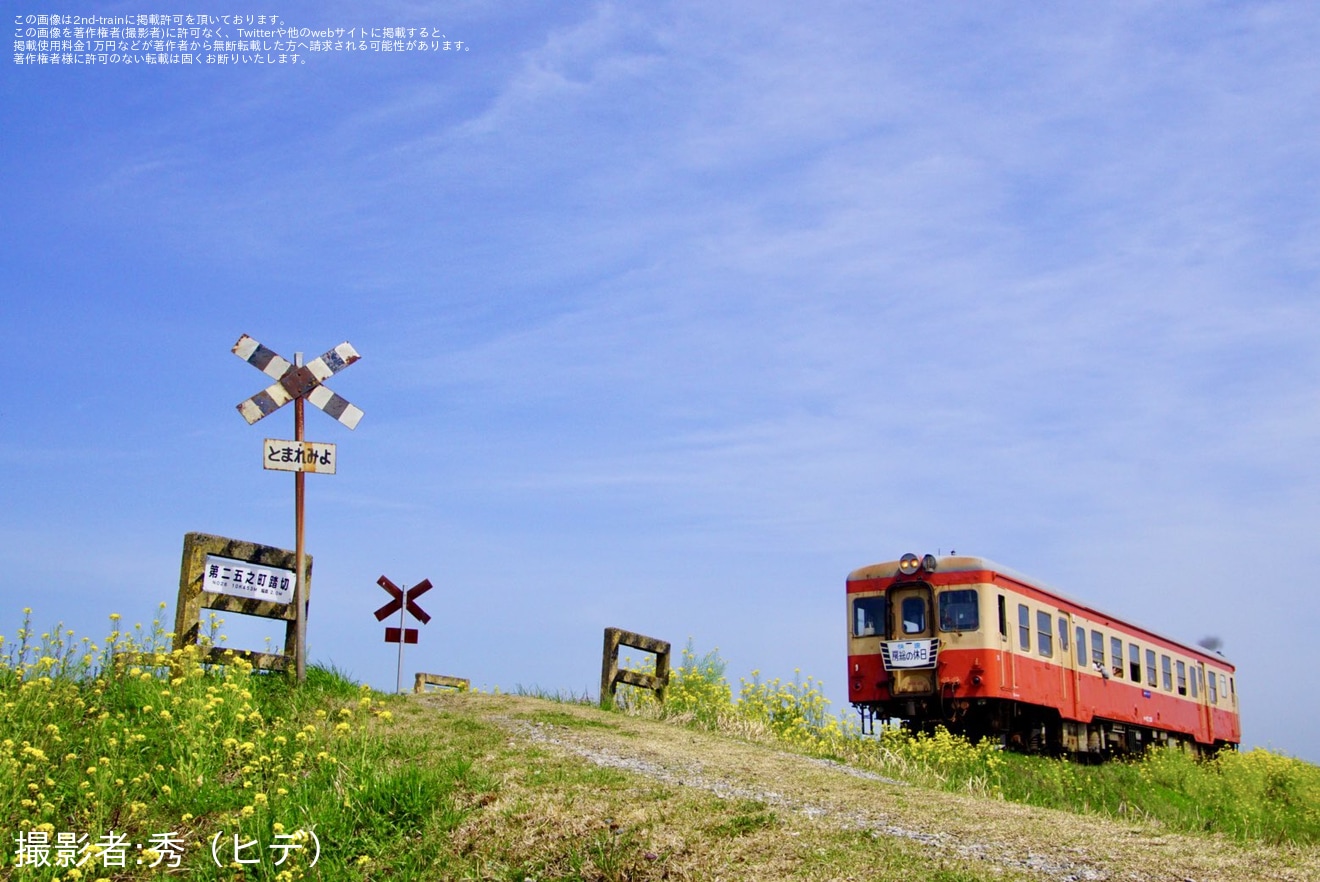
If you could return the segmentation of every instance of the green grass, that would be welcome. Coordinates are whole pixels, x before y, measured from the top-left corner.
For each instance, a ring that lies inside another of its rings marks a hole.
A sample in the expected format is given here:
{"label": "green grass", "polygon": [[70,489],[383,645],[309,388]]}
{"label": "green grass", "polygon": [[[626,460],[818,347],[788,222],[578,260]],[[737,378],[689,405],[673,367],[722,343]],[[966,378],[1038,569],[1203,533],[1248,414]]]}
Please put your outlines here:
{"label": "green grass", "polygon": [[713,836],[738,837],[745,836],[760,830],[775,826],[779,821],[776,813],[762,802],[754,800],[740,800],[735,806],[736,814],[713,825],[709,828]]}
{"label": "green grass", "polygon": [[699,657],[689,643],[672,675],[666,703],[661,707],[649,692],[622,686],[616,703],[621,711],[780,744],[812,756],[837,760],[917,784],[1070,811],[1157,822],[1180,832],[1222,834],[1243,842],[1320,844],[1320,766],[1259,748],[1243,753],[1227,750],[1212,760],[1200,760],[1172,748],[1152,751],[1139,759],[1095,765],[1004,752],[987,742],[974,744],[941,730],[929,737],[886,728],[880,737],[863,736],[851,717],[831,717],[820,684],[809,678],[790,682],[743,680],[737,700],[724,677],[725,666],[715,651]]}
{"label": "green grass", "polygon": [[[452,735],[453,751],[421,765],[414,761],[432,750],[421,738],[383,738],[391,723],[390,699],[372,694],[333,669],[310,667],[306,684],[295,688],[285,676],[254,673],[247,664],[202,665],[196,652],[163,652],[161,631],[112,632],[102,649],[55,628],[36,639],[26,621],[0,664],[0,824],[13,846],[0,854],[0,876],[33,879],[149,876],[152,862],[177,863],[197,879],[230,879],[239,868],[247,879],[296,879],[311,861],[312,841],[292,839],[301,831],[314,830],[324,849],[315,871],[333,879],[427,832],[452,830],[466,815],[469,796],[494,786],[473,764],[461,726]],[[269,855],[261,864],[237,868],[216,866],[208,844],[215,835],[254,844],[240,856]],[[140,865],[137,845],[152,845],[165,832],[188,845],[182,856],[161,848]],[[63,833],[80,840],[70,852],[86,869],[60,867],[57,846]],[[154,665],[115,665],[114,652],[144,652]],[[270,845],[298,845],[277,870]],[[16,867],[21,835],[28,863],[46,858],[47,866]],[[121,870],[112,842],[117,835],[130,845]],[[96,845],[108,846],[108,854],[96,855]]]}
{"label": "green grass", "polygon": [[1155,751],[1140,759],[1088,766],[1048,758],[1005,755],[1007,766],[1000,785],[1006,799],[1055,808],[1101,812],[1114,817],[1154,820],[1181,831],[1220,833],[1245,842],[1320,844],[1320,767],[1261,748],[1242,753],[1227,751],[1211,760],[1200,760],[1174,749]]}
{"label": "green grass", "polygon": [[[161,629],[116,631],[99,647],[57,629],[35,636],[26,623],[18,638],[0,648],[0,822],[10,846],[0,853],[0,879],[147,879],[161,876],[131,849],[124,867],[103,867],[95,855],[76,874],[65,867],[14,867],[18,835],[29,843],[67,832],[96,844],[112,833],[143,846],[166,831],[186,842],[180,870],[197,880],[392,879],[419,878],[633,880],[700,878],[713,866],[725,867],[730,878],[897,878],[914,875],[946,881],[1015,877],[971,862],[938,863],[919,844],[818,825],[755,799],[720,799],[698,788],[673,786],[584,762],[524,738],[468,710],[461,696],[431,695],[424,702],[372,693],[338,670],[313,666],[301,688],[281,676],[255,673],[242,663],[202,666],[194,653],[161,653],[148,667],[115,666],[112,651],[159,651]],[[834,758],[916,783],[1059,808],[1159,822],[1172,829],[1221,833],[1247,842],[1320,843],[1320,769],[1262,750],[1200,763],[1174,752],[1098,767],[1009,755],[948,736],[863,738],[822,711],[818,690],[808,683],[752,683],[737,703],[719,683],[682,683],[684,676],[721,677],[723,666],[711,654],[675,674],[682,709],[637,708],[690,726],[728,731],[800,752]],[[631,735],[608,714],[551,704],[529,707],[523,699],[507,716],[557,729]],[[216,867],[209,842],[253,842],[246,856],[263,855],[259,864]],[[271,845],[304,844],[277,868]],[[321,856],[312,869],[310,838],[295,840],[300,831],[315,832]]]}
{"label": "green grass", "polygon": [[547,710],[533,713],[519,715],[519,717],[546,724],[571,728],[599,728],[615,730],[619,729],[618,725],[610,722],[594,719],[580,717],[560,711]]}
{"label": "green grass", "polygon": [[[116,632],[99,647],[56,629],[39,638],[25,625],[17,641],[5,646],[0,671],[0,825],[13,845],[0,854],[0,879],[44,880],[145,879],[180,873],[197,880],[394,879],[625,880],[696,879],[718,864],[740,867],[730,878],[796,879],[790,868],[812,865],[822,878],[867,875],[878,860],[899,874],[925,874],[926,859],[919,846],[880,839],[853,853],[843,833],[800,829],[783,836],[786,821],[760,802],[723,800],[701,790],[659,784],[561,755],[470,713],[446,712],[444,696],[430,696],[428,709],[404,697],[378,695],[354,683],[341,671],[313,666],[303,687],[294,687],[284,676],[256,673],[242,662],[203,666],[195,652],[164,653],[161,629]],[[127,843],[124,866],[105,866],[107,854],[91,854],[82,867],[15,866],[20,835],[30,857],[62,833],[105,844],[112,833]],[[614,732],[620,727],[608,717],[578,717],[550,706],[515,715],[549,727]],[[135,849],[167,831],[184,844],[177,870],[165,870],[174,856]],[[144,666],[114,665],[113,652],[154,652]],[[215,866],[211,839],[225,845],[225,866]],[[302,845],[276,867],[277,845]],[[237,856],[259,861],[238,865],[231,844],[235,838],[248,847]],[[312,868],[312,841],[303,831],[313,831],[321,848]]]}

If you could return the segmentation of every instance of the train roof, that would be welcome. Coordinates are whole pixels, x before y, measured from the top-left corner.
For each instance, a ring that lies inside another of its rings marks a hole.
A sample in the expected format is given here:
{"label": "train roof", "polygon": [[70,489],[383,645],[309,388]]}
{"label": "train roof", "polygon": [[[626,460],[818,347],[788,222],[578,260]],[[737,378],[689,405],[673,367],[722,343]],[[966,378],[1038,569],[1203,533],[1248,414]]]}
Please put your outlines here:
{"label": "train roof", "polygon": [[[1124,616],[1119,616],[1063,592],[1046,583],[983,557],[959,555],[936,556],[938,573],[988,571],[1041,591],[1089,612],[1139,630],[1149,635],[1176,645],[1202,658],[1236,667],[1221,653],[1189,644],[1143,626]],[[846,581],[888,578],[898,575],[899,560],[891,560],[862,567],[850,572]]]}

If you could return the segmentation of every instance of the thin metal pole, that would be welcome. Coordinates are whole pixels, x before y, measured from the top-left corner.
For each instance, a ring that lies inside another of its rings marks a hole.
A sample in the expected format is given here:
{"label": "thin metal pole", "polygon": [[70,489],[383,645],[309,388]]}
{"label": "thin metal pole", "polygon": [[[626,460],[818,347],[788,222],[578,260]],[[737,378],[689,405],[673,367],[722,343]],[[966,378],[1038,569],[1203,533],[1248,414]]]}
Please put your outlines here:
{"label": "thin metal pole", "polygon": [[405,607],[401,607],[399,615],[399,641],[398,660],[396,684],[396,693],[402,693],[402,667],[405,638],[405,632],[404,628],[405,620]]}
{"label": "thin metal pole", "polygon": [[[306,674],[305,660],[306,652],[306,622],[308,610],[308,594],[306,582],[304,536],[304,507],[305,471],[295,471],[296,563],[295,595],[296,615],[296,680],[300,684],[305,682]],[[301,395],[294,399],[295,439],[301,449],[304,438],[304,399]],[[295,352],[295,366],[301,367],[303,363],[303,352]]]}

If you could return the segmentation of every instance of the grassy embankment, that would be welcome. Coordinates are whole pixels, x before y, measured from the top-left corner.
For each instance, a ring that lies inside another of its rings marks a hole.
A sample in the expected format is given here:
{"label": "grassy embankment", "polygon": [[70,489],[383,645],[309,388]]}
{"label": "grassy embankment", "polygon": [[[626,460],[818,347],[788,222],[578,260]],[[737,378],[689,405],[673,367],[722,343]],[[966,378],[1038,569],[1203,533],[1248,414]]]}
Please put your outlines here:
{"label": "grassy embankment", "polygon": [[[57,628],[37,637],[25,623],[17,641],[0,647],[0,825],[8,845],[0,855],[0,879],[155,879],[177,862],[194,879],[396,878],[591,879],[702,878],[701,867],[741,867],[749,878],[862,878],[879,865],[894,877],[918,872],[938,882],[1006,877],[974,864],[934,862],[918,844],[857,830],[817,828],[758,799],[727,799],[584,764],[475,715],[424,710],[403,698],[373,694],[331,671],[312,668],[306,688],[292,689],[283,677],[257,675],[242,664],[206,669],[189,653],[159,652],[152,667],[115,667],[109,659],[117,650],[157,651],[165,634],[115,631],[100,647]],[[1260,750],[1199,764],[1173,753],[1097,768],[1012,756],[945,737],[860,739],[847,723],[828,716],[814,684],[745,682],[735,702],[717,656],[684,655],[664,709],[624,695],[625,710],[840,760],[916,783],[1083,811],[1159,820],[1176,830],[1216,830],[1245,841],[1320,843],[1320,769]],[[617,728],[608,714],[584,719],[548,707],[523,716],[528,723]],[[74,840],[63,852],[82,866],[61,866],[61,840]],[[18,852],[47,865],[15,867]],[[321,843],[319,862],[309,870],[314,846],[309,829]],[[184,845],[177,859],[161,835]]]}
{"label": "grassy embankment", "polygon": [[1189,833],[1218,833],[1245,842],[1320,844],[1320,767],[1271,751],[1223,752],[1213,760],[1201,761],[1174,749],[1152,751],[1141,759],[1094,765],[1000,751],[988,742],[976,745],[942,731],[931,737],[914,737],[897,730],[885,730],[879,738],[862,737],[852,717],[832,716],[818,684],[811,677],[793,682],[742,680],[737,701],[724,675],[724,664],[715,651],[700,658],[688,647],[661,708],[642,690],[625,690],[620,701],[629,711],[791,745],[810,755],[834,759],[894,777],[950,791],[962,791],[1037,806],[1159,822],[1168,828]]}

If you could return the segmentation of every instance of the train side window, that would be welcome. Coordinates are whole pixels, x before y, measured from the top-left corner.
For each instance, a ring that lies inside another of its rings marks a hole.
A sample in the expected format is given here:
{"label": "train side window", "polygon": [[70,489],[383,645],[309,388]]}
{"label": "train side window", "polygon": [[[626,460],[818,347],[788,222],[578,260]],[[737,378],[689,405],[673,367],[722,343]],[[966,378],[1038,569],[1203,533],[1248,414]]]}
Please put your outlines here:
{"label": "train side window", "polygon": [[1195,699],[1199,697],[1199,688],[1200,672],[1196,665],[1192,663],[1190,673],[1190,683],[1191,697]]}
{"label": "train side window", "polygon": [[1086,668],[1086,635],[1085,628],[1078,626],[1075,629],[1075,638],[1076,660],[1079,668]]}
{"label": "train side window", "polygon": [[859,598],[854,601],[853,636],[858,637],[874,636],[879,635],[883,636],[887,614],[887,605],[886,598],[882,596]]}
{"label": "train side window", "polygon": [[1226,701],[1230,696],[1230,692],[1227,683],[1225,675],[1220,674],[1219,678],[1220,682],[1220,691],[1223,696],[1224,694]]}
{"label": "train side window", "polygon": [[974,631],[979,629],[979,601],[978,592],[974,589],[947,591],[939,595],[939,621],[941,631]]}
{"label": "train side window", "polygon": [[1179,695],[1187,695],[1186,668],[1185,662],[1181,660],[1176,660],[1177,684],[1177,690]]}
{"label": "train side window", "polygon": [[1093,667],[1098,671],[1103,671],[1104,667],[1104,655],[1103,636],[1101,632],[1092,629],[1091,634],[1091,659]]}
{"label": "train side window", "polygon": [[903,599],[901,607],[902,626],[904,634],[917,634],[926,630],[926,604],[924,599],[920,597],[910,596]]}
{"label": "train side window", "polygon": [[1040,655],[1047,657],[1053,657],[1052,615],[1045,611],[1037,611],[1037,648]]}
{"label": "train side window", "polygon": [[1235,687],[1234,678],[1230,676],[1229,681],[1229,688],[1231,696],[1235,699]]}
{"label": "train side window", "polygon": [[1141,683],[1140,649],[1137,644],[1133,643],[1129,643],[1129,667],[1130,679],[1135,683]]}
{"label": "train side window", "polygon": [[1030,651],[1030,615],[1028,607],[1023,604],[1019,604],[1018,608],[1019,628],[1019,638],[1020,648],[1025,651]]}
{"label": "train side window", "polygon": [[1006,603],[1004,595],[1000,594],[998,597],[998,621],[1001,638],[1008,639],[1008,630],[1006,612]]}
{"label": "train side window", "polygon": [[1172,671],[1171,658],[1167,655],[1161,655],[1162,686],[1165,691],[1172,692],[1173,688],[1172,681]]}
{"label": "train side window", "polygon": [[1210,704],[1218,704],[1218,694],[1216,684],[1216,679],[1213,671],[1208,673],[1207,677],[1208,697]]}
{"label": "train side window", "polygon": [[1058,629],[1060,648],[1060,655],[1066,658],[1069,653],[1069,639],[1066,620],[1063,616],[1058,617]]}
{"label": "train side window", "polygon": [[1145,652],[1146,674],[1146,681],[1148,686],[1157,687],[1156,653],[1153,650],[1147,649]]}
{"label": "train side window", "polygon": [[1115,637],[1110,637],[1110,652],[1112,675],[1122,680],[1123,676],[1123,661],[1122,642],[1121,638]]}

